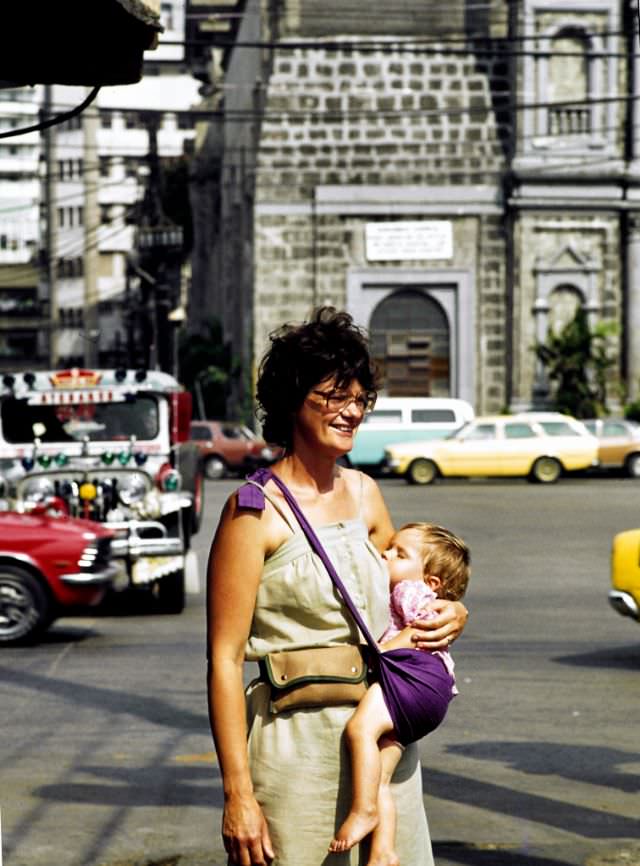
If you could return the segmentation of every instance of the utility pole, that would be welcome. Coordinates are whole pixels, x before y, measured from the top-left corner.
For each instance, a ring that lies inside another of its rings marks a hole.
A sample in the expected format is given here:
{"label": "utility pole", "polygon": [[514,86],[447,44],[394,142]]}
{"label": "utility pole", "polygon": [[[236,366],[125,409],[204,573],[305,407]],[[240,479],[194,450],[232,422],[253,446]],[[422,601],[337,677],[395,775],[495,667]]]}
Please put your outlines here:
{"label": "utility pole", "polygon": [[[55,125],[43,130],[44,148],[44,193],[45,205],[44,210],[45,224],[44,228],[47,293],[48,297],[49,339],[46,351],[50,368],[55,369],[58,365],[58,337],[59,319],[57,277],[58,219],[56,203],[56,134]],[[47,84],[44,89],[43,120],[47,120],[53,115],[53,85]]]}
{"label": "utility pole", "polygon": [[171,322],[170,312],[175,305],[179,290],[179,274],[183,238],[181,226],[174,224],[164,213],[161,201],[161,182],[157,138],[159,115],[153,112],[144,112],[141,118],[147,129],[149,142],[147,186],[142,204],[142,212],[137,234],[137,245],[143,277],[141,281],[142,306],[152,335],[150,358],[150,367],[171,373],[175,372],[175,342],[173,330],[180,324]]}
{"label": "utility pole", "polygon": [[94,368],[98,366],[100,336],[98,310],[99,295],[98,290],[99,237],[100,223],[100,214],[98,202],[99,174],[99,162],[97,145],[98,113],[96,107],[90,106],[82,114],[84,165],[84,305],[84,362],[87,367]]}

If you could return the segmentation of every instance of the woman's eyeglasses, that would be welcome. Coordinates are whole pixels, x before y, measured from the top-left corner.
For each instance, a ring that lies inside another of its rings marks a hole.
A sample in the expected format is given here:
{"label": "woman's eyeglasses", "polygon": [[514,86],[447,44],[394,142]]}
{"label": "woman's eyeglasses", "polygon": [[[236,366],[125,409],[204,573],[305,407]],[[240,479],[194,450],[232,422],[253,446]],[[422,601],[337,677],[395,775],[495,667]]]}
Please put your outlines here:
{"label": "woman's eyeglasses", "polygon": [[376,392],[370,391],[363,391],[355,395],[349,392],[334,390],[328,391],[312,390],[311,393],[319,395],[324,399],[327,410],[331,412],[340,412],[353,402],[365,414],[372,411],[375,405],[377,397]]}

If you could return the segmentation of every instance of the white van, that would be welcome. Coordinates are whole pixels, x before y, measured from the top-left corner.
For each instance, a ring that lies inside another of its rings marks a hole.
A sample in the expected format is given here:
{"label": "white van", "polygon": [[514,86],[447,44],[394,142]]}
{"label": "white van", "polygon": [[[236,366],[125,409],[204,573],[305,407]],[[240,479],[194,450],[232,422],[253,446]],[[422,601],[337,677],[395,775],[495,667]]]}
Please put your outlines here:
{"label": "white van", "polygon": [[350,465],[370,470],[379,469],[383,461],[385,447],[393,443],[444,438],[467,422],[474,418],[474,410],[468,402],[455,398],[381,397],[377,400],[374,410],[365,416],[356,435],[354,446],[347,456]]}

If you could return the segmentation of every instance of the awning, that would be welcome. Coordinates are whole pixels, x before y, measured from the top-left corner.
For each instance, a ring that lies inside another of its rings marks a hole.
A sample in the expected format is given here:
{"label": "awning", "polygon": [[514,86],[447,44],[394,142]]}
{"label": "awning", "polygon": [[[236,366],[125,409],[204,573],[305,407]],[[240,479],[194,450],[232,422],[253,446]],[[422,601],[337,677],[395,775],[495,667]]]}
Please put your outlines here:
{"label": "awning", "polygon": [[0,34],[0,85],[59,84],[97,86],[135,83],[141,79],[144,51],[155,47],[160,30],[159,0],[23,0],[4,0]]}

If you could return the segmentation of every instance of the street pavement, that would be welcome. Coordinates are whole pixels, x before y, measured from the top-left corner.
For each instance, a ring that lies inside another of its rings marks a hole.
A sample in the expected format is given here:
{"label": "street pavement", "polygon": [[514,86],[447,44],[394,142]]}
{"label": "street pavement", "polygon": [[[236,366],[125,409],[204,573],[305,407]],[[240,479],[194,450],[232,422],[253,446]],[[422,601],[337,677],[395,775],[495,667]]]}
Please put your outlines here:
{"label": "street pavement", "polygon": [[[471,615],[465,634],[453,647],[460,691],[442,727],[421,743],[426,804],[438,866],[640,866],[640,761],[637,718],[640,693],[640,625],[615,614],[606,603],[611,538],[614,532],[640,524],[639,482],[623,479],[570,479],[551,487],[515,482],[452,482],[421,489],[386,479],[381,485],[396,525],[421,518],[441,522],[462,534],[472,548],[473,572],[467,600]],[[206,715],[203,595],[190,595],[187,610],[179,617],[98,614],[59,620],[39,647],[1,650],[0,656],[0,789],[4,866],[221,866],[226,862],[219,837],[221,793]],[[208,482],[206,520],[196,542],[202,571],[217,514],[234,481]]]}

